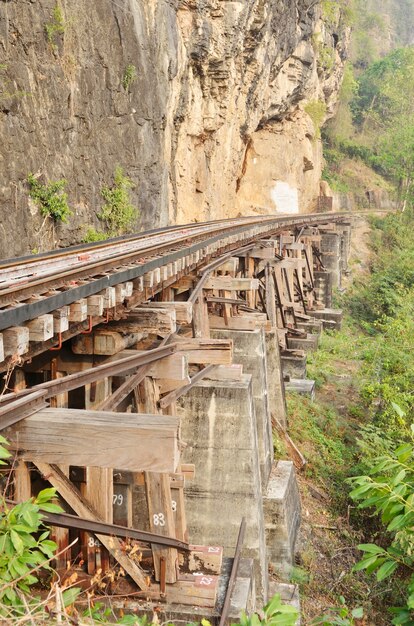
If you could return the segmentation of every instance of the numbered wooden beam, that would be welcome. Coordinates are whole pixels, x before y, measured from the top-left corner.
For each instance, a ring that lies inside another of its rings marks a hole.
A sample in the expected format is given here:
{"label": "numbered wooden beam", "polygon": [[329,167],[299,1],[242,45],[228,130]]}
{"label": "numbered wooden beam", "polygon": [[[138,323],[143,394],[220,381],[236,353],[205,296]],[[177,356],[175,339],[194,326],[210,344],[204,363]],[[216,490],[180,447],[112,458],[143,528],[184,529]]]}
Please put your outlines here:
{"label": "numbered wooden beam", "polygon": [[[80,493],[59,468],[54,465],[42,462],[37,462],[36,465],[45,478],[56,488],[59,493],[74,511],[78,515],[87,519],[97,521],[103,521],[87,501],[83,499]],[[96,537],[108,550],[121,566],[131,577],[142,590],[147,591],[149,586],[145,574],[136,562],[132,561],[125,553],[119,540],[114,537],[109,537],[97,534]]]}
{"label": "numbered wooden beam", "polygon": [[[175,537],[175,524],[173,514],[173,504],[171,494],[170,479],[168,475],[151,472],[145,472],[145,484],[150,524],[150,530],[155,533],[165,536]],[[152,549],[154,562],[155,576],[156,580],[160,581],[162,576],[161,559],[165,559],[165,583],[175,583],[177,580],[178,556],[177,550],[173,548],[163,548],[156,544],[152,544]]]}

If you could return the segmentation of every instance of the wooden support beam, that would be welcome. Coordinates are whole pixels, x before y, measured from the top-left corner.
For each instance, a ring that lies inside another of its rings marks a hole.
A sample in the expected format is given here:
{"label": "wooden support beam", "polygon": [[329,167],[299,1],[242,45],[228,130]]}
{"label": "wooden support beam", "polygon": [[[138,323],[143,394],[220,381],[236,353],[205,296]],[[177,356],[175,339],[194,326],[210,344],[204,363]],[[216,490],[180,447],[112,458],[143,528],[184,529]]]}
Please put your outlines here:
{"label": "wooden support beam", "polygon": [[266,308],[267,314],[272,328],[275,329],[277,328],[276,298],[275,288],[274,284],[273,275],[273,268],[267,263],[265,270],[265,283],[266,291],[265,289]]}
{"label": "wooden support beam", "polygon": [[24,326],[20,327],[13,327],[3,330],[3,340],[4,356],[18,355],[19,356],[25,354],[29,348],[29,328]]}
{"label": "wooden support beam", "polygon": [[257,290],[259,287],[259,281],[254,278],[235,278],[227,276],[210,276],[205,285],[205,289],[232,291],[246,291]]}
{"label": "wooden support beam", "polygon": [[175,339],[177,343],[177,353],[186,354],[188,359],[189,364],[193,364],[206,365],[210,364],[221,365],[231,365],[233,356],[233,344],[232,340],[193,339],[190,339],[176,335]]}
{"label": "wooden support beam", "polygon": [[87,314],[91,316],[97,317],[101,317],[103,315],[104,305],[104,297],[100,295],[92,295],[87,298]]}
{"label": "wooden support beam", "polygon": [[[36,465],[43,476],[56,488],[59,493],[74,511],[78,515],[89,520],[98,521],[103,521],[97,513],[89,503],[83,499],[80,493],[58,467],[42,462],[37,462]],[[145,591],[149,588],[146,575],[136,562],[132,561],[125,553],[119,540],[115,537],[110,537],[98,534],[96,535],[98,539],[107,549],[110,553],[121,566],[131,577],[140,588]]]}
{"label": "wooden support beam", "polygon": [[140,306],[143,308],[153,308],[171,310],[175,311],[176,315],[176,322],[179,324],[190,324],[192,320],[193,314],[193,306],[192,302],[184,301],[166,301],[162,300],[161,302],[155,302],[151,301]]}
{"label": "wooden support beam", "polygon": [[72,349],[75,354],[114,355],[134,345],[143,338],[143,334],[138,332],[129,332],[125,334],[109,329],[97,329],[86,335],[78,335],[72,339]]}
{"label": "wooden support beam", "polygon": [[[145,375],[158,379],[164,379],[164,378],[181,381],[186,379],[188,375],[188,360],[185,354],[179,353],[175,353],[149,365]],[[145,354],[145,351],[128,349],[130,350],[124,350],[113,356],[107,360],[115,362],[119,359],[134,355]],[[124,375],[132,374],[136,371],[132,368],[130,371],[126,371]]]}
{"label": "wooden support beam", "polygon": [[[165,536],[175,536],[175,524],[173,514],[173,507],[171,494],[170,479],[168,475],[151,472],[145,472],[145,483],[151,532],[155,532]],[[157,581],[160,581],[161,575],[161,569],[160,560],[164,557],[166,566],[165,577],[165,582],[174,584],[177,580],[177,563],[178,557],[177,550],[173,548],[163,548],[156,544],[152,544],[152,549],[154,561],[155,577]]]}
{"label": "wooden support beam", "polygon": [[[102,521],[109,523],[113,523],[113,472],[112,468],[86,467],[86,479],[84,489],[84,496],[89,504],[96,512]],[[96,545],[93,535],[87,534],[88,574],[94,574],[97,569],[101,568],[104,573],[109,567],[109,561],[108,556],[99,544]]]}
{"label": "wooden support beam", "polygon": [[43,461],[57,464],[116,468],[134,471],[152,470],[162,472],[174,472],[179,462],[178,418],[170,416],[127,414],[69,409],[50,409],[42,410],[6,430],[5,436],[10,440],[11,449],[20,451],[20,457],[26,460]]}
{"label": "wooden support beam", "polygon": [[65,306],[53,311],[53,318],[54,322],[53,325],[53,329],[55,334],[65,332],[69,327],[69,306]]}
{"label": "wooden support beam", "polygon": [[31,498],[31,482],[30,473],[26,462],[19,460],[16,464],[14,468],[13,481],[14,479],[14,499],[18,502],[25,502]]}
{"label": "wooden support beam", "polygon": [[111,328],[119,332],[144,332],[156,334],[163,336],[170,333],[176,332],[176,315],[175,310],[164,309],[153,307],[140,307],[129,312],[126,320],[112,322]]}
{"label": "wooden support beam", "polygon": [[251,316],[247,315],[238,315],[228,318],[228,323],[226,323],[225,319],[219,316],[209,315],[209,323],[211,329],[223,329],[227,328],[233,330],[241,330],[252,331],[263,327],[267,328],[267,322],[268,322],[266,314],[258,314],[262,317]]}
{"label": "wooden support beam", "polygon": [[54,319],[52,314],[46,314],[27,322],[26,326],[27,326],[29,330],[29,341],[37,342],[42,341],[46,341],[52,338],[54,334]]}
{"label": "wooden support beam", "polygon": [[81,322],[87,319],[88,315],[88,310],[87,299],[83,298],[78,301],[71,304],[69,312],[69,322]]}

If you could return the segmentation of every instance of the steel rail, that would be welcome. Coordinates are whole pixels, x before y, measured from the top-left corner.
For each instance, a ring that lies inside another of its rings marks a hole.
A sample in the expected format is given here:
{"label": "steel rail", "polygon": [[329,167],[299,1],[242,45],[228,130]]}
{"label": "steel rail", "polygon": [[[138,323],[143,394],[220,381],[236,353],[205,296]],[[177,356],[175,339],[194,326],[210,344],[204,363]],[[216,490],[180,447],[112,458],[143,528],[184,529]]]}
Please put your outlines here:
{"label": "steel rail", "polygon": [[[269,226],[267,235],[269,236],[284,228],[302,224],[323,223],[327,221],[340,221],[349,218],[348,214],[321,214],[283,218],[267,218],[253,221],[238,227],[218,228],[219,233],[209,237],[182,249],[171,252],[171,246],[176,247],[179,242],[176,240],[157,247],[128,253],[109,260],[82,264],[82,267],[35,281],[23,287],[19,286],[0,291],[0,306],[6,306],[33,295],[46,292],[50,289],[63,286],[70,281],[87,277],[91,282],[71,288],[53,295],[44,297],[34,302],[22,303],[0,311],[0,331],[11,326],[18,325],[83,298],[97,293],[108,287],[137,278],[152,270],[181,258],[186,254],[191,254],[200,250],[225,238],[225,234],[235,235],[245,233],[253,227],[266,224]],[[122,269],[123,264],[136,262],[133,267]],[[142,257],[147,257],[152,254],[159,255],[146,261]],[[189,241],[189,236],[184,236],[180,242],[184,243]],[[253,242],[258,237],[253,234],[250,238]],[[103,274],[113,269],[117,273]],[[233,248],[237,248],[239,244],[235,243]],[[263,239],[263,232],[259,237]],[[163,252],[165,256],[158,256]]]}
{"label": "steel rail", "polygon": [[239,566],[246,528],[246,520],[243,516],[240,526],[231,572],[220,617],[219,626],[225,626],[230,608],[232,595],[237,577],[238,570]]}
{"label": "steel rail", "polygon": [[58,379],[48,381],[20,391],[3,395],[0,399],[0,406],[5,402],[4,413],[7,413],[7,403],[13,404],[15,400],[29,396],[35,392],[42,391],[46,392],[42,399],[46,400],[58,394],[71,391],[85,385],[96,381],[107,376],[115,376],[121,374],[126,371],[146,365],[170,355],[179,348],[179,344],[172,343],[164,346],[152,349],[138,355],[129,356],[75,373]]}
{"label": "steel rail", "polygon": [[[103,522],[95,521],[65,513],[52,513],[40,510],[42,521],[57,527],[67,528],[81,530],[107,536],[113,536],[128,539],[133,539],[144,543],[155,544],[165,547],[171,547],[187,551],[191,551],[191,546],[185,542],[172,537],[158,535],[158,534]],[[15,507],[18,503],[12,500],[6,499],[6,503]]]}

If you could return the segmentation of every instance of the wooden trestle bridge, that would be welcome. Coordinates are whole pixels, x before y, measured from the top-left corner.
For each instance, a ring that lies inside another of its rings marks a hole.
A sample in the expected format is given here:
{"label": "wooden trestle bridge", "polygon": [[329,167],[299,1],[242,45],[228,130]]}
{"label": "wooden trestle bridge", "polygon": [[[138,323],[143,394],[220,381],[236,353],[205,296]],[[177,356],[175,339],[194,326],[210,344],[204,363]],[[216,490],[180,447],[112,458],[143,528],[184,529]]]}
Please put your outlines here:
{"label": "wooden trestle bridge", "polygon": [[[325,263],[331,252],[321,249],[321,233],[340,233],[341,246],[349,246],[350,214],[328,214],[244,218],[166,228],[101,242],[0,262],[0,368],[4,376],[4,388],[0,400],[0,427],[15,452],[13,490],[7,496],[16,501],[27,499],[48,483],[56,488],[67,514],[49,516],[61,554],[56,561],[57,569],[65,570],[68,561],[83,566],[89,575],[119,564],[133,581],[135,597],[205,607],[215,607],[223,553],[222,547],[193,545],[197,538],[188,537],[185,506],[185,483],[203,469],[186,462],[176,402],[203,379],[239,381],[243,368],[234,360],[233,341],[222,334],[227,330],[276,332],[282,350],[295,352],[294,339],[307,339],[306,327],[316,314],[330,307],[326,276],[337,271]],[[64,551],[76,535],[80,541]]]}

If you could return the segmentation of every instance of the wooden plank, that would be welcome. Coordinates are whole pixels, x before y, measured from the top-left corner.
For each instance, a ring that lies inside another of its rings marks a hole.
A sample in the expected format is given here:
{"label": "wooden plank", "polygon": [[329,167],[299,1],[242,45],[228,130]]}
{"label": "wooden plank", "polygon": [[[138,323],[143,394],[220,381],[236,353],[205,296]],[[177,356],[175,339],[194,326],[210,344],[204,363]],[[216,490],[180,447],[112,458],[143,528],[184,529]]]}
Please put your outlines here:
{"label": "wooden plank", "polygon": [[[58,553],[67,548],[69,543],[69,530],[66,528],[56,527],[52,527],[51,539],[56,542],[57,546],[57,553]],[[55,564],[54,566],[56,570],[61,572],[66,571],[68,562],[71,556],[70,551],[66,551],[58,555],[55,559]],[[59,468],[65,476],[69,477],[69,466],[60,466]]]}
{"label": "wooden plank", "polygon": [[188,530],[185,509],[184,490],[182,486],[175,487],[171,487],[172,508],[175,527],[174,537],[183,541],[188,542]]}
{"label": "wooden plank", "polygon": [[[173,514],[173,509],[170,484],[170,479],[168,475],[151,472],[145,472],[145,483],[150,525],[151,532],[155,532],[164,536],[175,536],[175,526]],[[177,566],[178,554],[176,549],[172,548],[162,548],[158,545],[152,543],[152,549],[154,561],[155,577],[158,582],[160,579],[160,559],[164,557],[166,566],[166,583],[175,583],[177,579]]]}
{"label": "wooden plank", "polygon": [[196,575],[186,575],[186,580],[178,580],[174,585],[168,586],[166,596],[167,602],[172,603],[198,606],[212,608],[215,606],[216,601],[219,577],[212,575]]}
{"label": "wooden plank", "polygon": [[53,311],[53,320],[54,322],[53,327],[54,333],[62,333],[69,329],[69,306],[65,306]]}
{"label": "wooden plank", "polygon": [[97,294],[103,296],[103,303],[104,309],[108,309],[113,308],[116,306],[116,291],[114,287],[108,287]]}
{"label": "wooden plank", "polygon": [[[86,467],[86,478],[84,490],[84,496],[90,505],[104,522],[113,523],[113,472],[112,468]],[[109,561],[108,554],[102,549],[100,545],[96,545],[93,535],[87,533],[88,573],[93,574],[95,570],[101,568],[104,573],[109,567]]]}
{"label": "wooden plank", "polygon": [[25,354],[29,348],[29,328],[24,326],[20,327],[13,327],[3,330],[3,340],[4,356],[19,355]]}
{"label": "wooden plank", "polygon": [[52,314],[46,314],[41,316],[26,323],[29,330],[29,341],[37,342],[46,341],[52,338],[54,334],[54,319]]}
{"label": "wooden plank", "polygon": [[239,266],[240,261],[238,257],[231,257],[227,259],[224,262],[216,268],[216,271],[219,271],[225,274],[229,274],[233,276],[237,273]]}
{"label": "wooden plank", "polygon": [[[76,514],[89,520],[98,521],[102,521],[96,511],[82,497],[80,493],[63,473],[56,466],[41,462],[37,462],[36,465],[45,478],[57,489],[59,493],[69,505],[74,510]],[[146,576],[137,563],[128,558],[123,549],[121,542],[117,538],[96,534],[98,539],[108,550],[121,566],[131,577],[142,590],[148,590],[149,586],[146,579]]]}
{"label": "wooden plank", "polygon": [[231,365],[233,356],[233,344],[232,340],[197,339],[190,339],[180,336],[175,336],[175,340],[178,348],[177,353],[186,354],[190,364],[201,364]]}
{"label": "wooden plank", "polygon": [[[162,379],[166,378],[176,381],[180,381],[187,380],[188,374],[188,360],[185,354],[175,353],[149,365],[145,375],[147,375],[157,379]],[[111,357],[108,361],[115,361],[119,359],[133,355],[144,354],[145,351],[128,349],[130,350],[124,350]],[[124,373],[127,374],[132,374],[136,368]]]}
{"label": "wooden plank", "polygon": [[3,340],[3,335],[4,334],[0,333],[0,362],[2,362],[5,358]]}
{"label": "wooden plank", "polygon": [[227,328],[233,330],[253,331],[259,328],[265,327],[268,319],[264,313],[261,318],[253,317],[246,315],[240,315],[229,317],[227,325],[224,318],[214,315],[209,316],[210,329],[223,329]]}
{"label": "wooden plank", "polygon": [[87,300],[84,298],[78,301],[71,304],[69,312],[69,322],[80,322],[86,320],[88,316],[87,307]]}
{"label": "wooden plank", "polygon": [[135,471],[152,470],[162,472],[174,472],[179,462],[178,418],[172,416],[127,414],[69,409],[51,409],[44,409],[9,428],[5,434],[14,450],[20,450],[20,456],[25,460],[34,460],[67,465],[107,467]]}
{"label": "wooden plank", "polygon": [[176,314],[176,322],[180,324],[190,324],[192,320],[193,314],[193,306],[192,302],[184,301],[163,301],[161,302],[151,302],[141,305],[142,308],[152,308],[174,310]]}
{"label": "wooden plank", "polygon": [[205,289],[232,291],[246,291],[257,290],[259,287],[259,280],[254,278],[235,278],[227,276],[210,276],[206,282]]}
{"label": "wooden plank", "polygon": [[104,304],[104,300],[103,296],[99,295],[92,295],[87,298],[87,314],[95,317],[99,317],[103,315]]}
{"label": "wooden plank", "polygon": [[72,339],[72,349],[75,354],[89,354],[110,356],[114,355],[127,348],[134,345],[143,338],[143,334],[130,332],[125,334],[108,329],[96,329],[91,334],[83,335],[78,335]]}
{"label": "wooden plank", "polygon": [[188,573],[201,572],[206,575],[220,575],[222,566],[223,556],[223,548],[219,546],[204,546],[190,545],[190,552],[179,552],[179,565],[180,573]]}
{"label": "wooden plank", "polygon": [[14,483],[14,497],[17,502],[25,502],[31,498],[31,482],[30,473],[27,465],[24,461],[20,460],[15,464],[13,477]]}
{"label": "wooden plank", "polygon": [[147,332],[163,336],[170,333],[176,332],[176,315],[175,310],[161,309],[154,307],[143,307],[134,309],[127,314],[127,319],[113,322],[110,327],[119,332]]}

